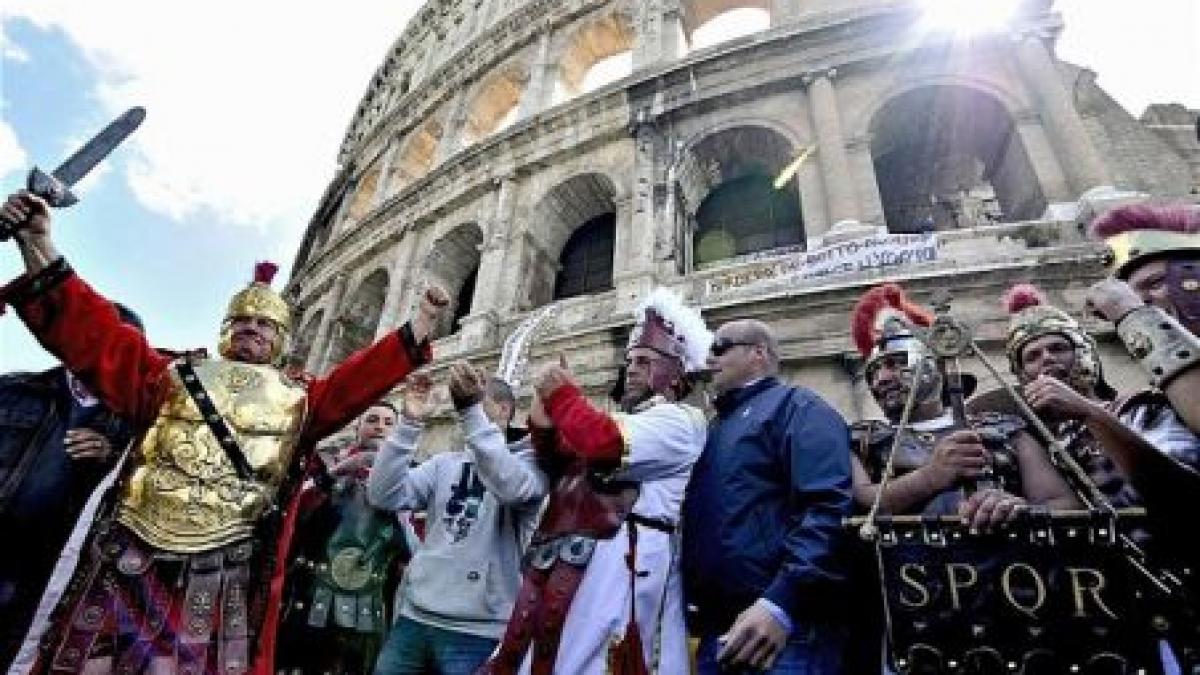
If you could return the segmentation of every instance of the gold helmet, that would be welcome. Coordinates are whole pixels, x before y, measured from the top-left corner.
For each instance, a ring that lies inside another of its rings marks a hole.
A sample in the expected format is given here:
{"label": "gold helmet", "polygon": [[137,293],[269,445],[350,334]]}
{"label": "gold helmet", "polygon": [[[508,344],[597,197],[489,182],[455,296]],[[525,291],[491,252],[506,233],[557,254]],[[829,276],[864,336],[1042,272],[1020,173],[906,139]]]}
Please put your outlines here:
{"label": "gold helmet", "polygon": [[1003,304],[1010,317],[1006,348],[1011,372],[1022,381],[1026,380],[1022,363],[1022,350],[1033,341],[1047,335],[1058,335],[1071,343],[1075,356],[1069,375],[1069,384],[1073,386],[1091,388],[1104,397],[1113,392],[1102,376],[1102,369],[1095,340],[1082,327],[1077,320],[1066,312],[1050,304],[1041,290],[1031,284],[1021,283],[1010,288],[1003,297]]}
{"label": "gold helmet", "polygon": [[282,358],[291,329],[291,309],[285,300],[271,288],[271,283],[279,267],[275,263],[264,261],[255,265],[253,279],[247,287],[234,295],[230,301],[222,325],[218,351],[224,358],[230,358],[232,341],[231,325],[234,319],[251,317],[268,319],[276,325],[278,332],[272,348],[270,362],[277,362]]}
{"label": "gold helmet", "polygon": [[1121,279],[1127,279],[1133,270],[1144,263],[1154,259],[1200,258],[1200,208],[1192,205],[1163,205],[1133,204],[1111,210],[1097,218],[1090,226],[1091,236],[1104,240],[1108,247],[1106,262],[1112,274]]}

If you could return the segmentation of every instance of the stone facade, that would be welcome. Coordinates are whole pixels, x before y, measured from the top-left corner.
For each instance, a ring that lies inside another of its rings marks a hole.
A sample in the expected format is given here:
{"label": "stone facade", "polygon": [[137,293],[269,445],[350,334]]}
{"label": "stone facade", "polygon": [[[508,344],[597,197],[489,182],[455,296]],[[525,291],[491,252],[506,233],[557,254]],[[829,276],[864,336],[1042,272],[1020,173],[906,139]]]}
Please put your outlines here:
{"label": "stone facade", "polygon": [[[1178,132],[1188,111],[1153,106],[1139,122],[1096,86],[1094,73],[1056,59],[1053,46],[1062,23],[1048,0],[1028,0],[1007,31],[963,43],[922,31],[917,2],[893,0],[431,0],[419,11],[375,74],[347,132],[335,176],[305,235],[288,288],[298,310],[294,360],[318,373],[405,319],[424,285],[438,282],[455,297],[454,313],[438,331],[438,368],[459,357],[494,366],[503,340],[530,311],[554,301],[560,308],[532,352],[532,363],[563,353],[597,399],[612,381],[637,298],[657,284],[675,287],[701,306],[711,324],[738,317],[761,317],[781,332],[785,373],[830,398],[851,420],[877,414],[861,382],[847,330],[848,311],[861,291],[885,279],[901,281],[920,298],[946,286],[1000,368],[1005,324],[997,299],[1010,283],[1032,280],[1057,300],[1076,308],[1086,286],[1100,275],[1097,246],[1082,239],[1079,219],[1106,204],[1100,185],[1157,198],[1194,199],[1200,179],[1197,138]],[[936,261],[805,281],[717,284],[772,258],[878,231],[909,232],[937,229]],[[555,300],[564,257],[583,226],[610,222],[611,280],[587,294]],[[757,12],[769,28],[701,48],[697,39],[705,23],[729,11]],[[788,217],[770,226],[786,235],[742,221],[737,237],[721,218],[738,220],[737,197],[752,193]],[[1111,378],[1134,386],[1143,380],[1103,333]],[[615,63],[619,71],[599,83],[592,76]],[[762,182],[777,175],[774,193]]]}

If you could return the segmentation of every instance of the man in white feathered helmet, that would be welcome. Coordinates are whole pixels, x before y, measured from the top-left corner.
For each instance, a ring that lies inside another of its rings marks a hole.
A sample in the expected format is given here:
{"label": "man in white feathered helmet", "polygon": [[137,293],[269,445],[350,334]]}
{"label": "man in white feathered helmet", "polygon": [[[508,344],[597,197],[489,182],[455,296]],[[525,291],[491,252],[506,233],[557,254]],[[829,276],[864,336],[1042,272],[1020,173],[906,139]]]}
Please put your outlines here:
{"label": "man in white feathered helmet", "polygon": [[688,660],[676,542],[682,498],[693,464],[704,446],[706,421],[701,411],[680,401],[691,389],[691,376],[702,369],[712,339],[697,310],[684,306],[677,294],[658,288],[635,310],[635,325],[625,353],[625,379],[618,413],[608,414],[589,401],[564,363],[544,368],[537,377],[529,424],[540,465],[553,482],[549,502],[530,548],[521,589],[500,648],[480,672],[590,675],[688,672]]}

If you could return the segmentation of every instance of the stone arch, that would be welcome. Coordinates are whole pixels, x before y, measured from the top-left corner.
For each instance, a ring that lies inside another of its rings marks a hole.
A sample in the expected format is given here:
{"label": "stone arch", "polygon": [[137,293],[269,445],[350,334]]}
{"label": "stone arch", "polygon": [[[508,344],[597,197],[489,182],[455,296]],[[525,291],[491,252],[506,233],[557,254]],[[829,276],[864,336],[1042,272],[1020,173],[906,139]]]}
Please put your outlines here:
{"label": "stone arch", "polygon": [[977,88],[942,83],[909,88],[884,102],[871,118],[867,135],[886,222],[892,232],[905,232],[952,229],[1038,218],[1048,204],[1012,114],[1000,99]]}
{"label": "stone arch", "polygon": [[434,241],[422,265],[422,269],[428,283],[440,285],[450,296],[451,304],[443,314],[434,333],[435,338],[445,337],[457,332],[462,319],[471,312],[477,274],[480,261],[483,233],[479,225],[473,222],[467,222],[454,227]]}
{"label": "stone arch", "polygon": [[509,63],[493,72],[480,84],[466,109],[461,132],[462,146],[466,147],[478,142],[512,124],[517,119],[520,101],[528,80],[527,70],[523,64]]}
{"label": "stone arch", "polygon": [[682,23],[685,40],[691,49],[701,49],[721,42],[764,30],[772,24],[771,10],[772,0],[685,0],[681,3]]}
{"label": "stone arch", "polygon": [[626,11],[608,11],[594,18],[581,22],[568,37],[558,57],[558,75],[554,88],[552,99],[555,104],[599,88],[629,75],[632,71],[632,56],[636,35],[632,20]]}
{"label": "stone arch", "polygon": [[388,195],[398,191],[423,177],[432,167],[435,161],[439,144],[443,134],[443,126],[438,120],[432,119],[426,121],[408,134],[399,147],[390,168],[386,190]]}
{"label": "stone arch", "polygon": [[[522,256],[521,267],[524,273],[521,306],[527,308],[537,307],[555,299],[555,290],[563,288],[563,255],[574,255],[579,259],[586,258],[607,246],[610,252],[615,241],[616,213],[619,192],[613,179],[604,173],[589,172],[576,174],[554,185],[538,200],[527,218],[536,229],[530,232],[530,241]],[[612,257],[609,253],[607,272],[602,269],[603,261],[594,261],[602,266],[590,275],[597,283],[585,284],[583,293],[572,293],[568,295],[590,293],[612,285]],[[587,230],[586,241],[574,235]],[[607,285],[602,281],[607,274]]]}
{"label": "stone arch", "polygon": [[357,350],[367,346],[373,342],[382,313],[389,285],[389,272],[384,268],[378,268],[363,278],[354,291],[343,304],[337,317],[332,363],[339,363]]}
{"label": "stone arch", "polygon": [[1009,116],[1016,119],[1030,111],[1030,104],[1017,94],[988,79],[953,73],[946,73],[894,83],[890,86],[879,89],[869,97],[864,105],[854,107],[851,114],[845,117],[843,130],[847,138],[865,137],[869,134],[872,123],[878,118],[880,110],[889,102],[909,92],[933,86],[949,86],[972,90],[978,93],[989,96],[1001,104]]}
{"label": "stone arch", "polygon": [[289,364],[303,368],[310,358],[313,349],[318,347],[315,344],[321,324],[325,315],[325,308],[318,308],[307,317],[299,326],[293,337],[290,352]]}
{"label": "stone arch", "polygon": [[805,229],[798,181],[794,174],[777,186],[777,179],[795,159],[797,145],[790,136],[767,125],[727,125],[710,131],[687,145],[676,168],[676,183],[683,202],[691,240],[687,252],[695,267],[754,253],[804,247]]}
{"label": "stone arch", "polygon": [[356,221],[368,214],[374,205],[376,192],[379,186],[381,170],[381,159],[376,159],[363,173],[358,180],[346,212],[346,221]]}

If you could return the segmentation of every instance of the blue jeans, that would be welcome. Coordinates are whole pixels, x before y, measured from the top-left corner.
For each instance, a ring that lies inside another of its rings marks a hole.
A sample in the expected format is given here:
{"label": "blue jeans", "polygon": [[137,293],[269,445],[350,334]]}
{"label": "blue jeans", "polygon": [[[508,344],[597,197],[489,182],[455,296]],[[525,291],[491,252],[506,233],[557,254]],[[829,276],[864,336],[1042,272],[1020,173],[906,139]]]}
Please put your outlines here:
{"label": "blue jeans", "polygon": [[375,667],[375,675],[470,675],[487,660],[497,645],[498,640],[443,629],[402,617],[392,626]]}
{"label": "blue jeans", "polygon": [[836,675],[840,673],[846,631],[839,626],[815,626],[798,623],[787,643],[775,659],[773,666],[769,671],[755,671],[749,668],[727,668],[719,664],[716,657],[721,648],[716,635],[701,636],[696,656],[698,675],[747,675],[758,672],[764,672],[770,675]]}

